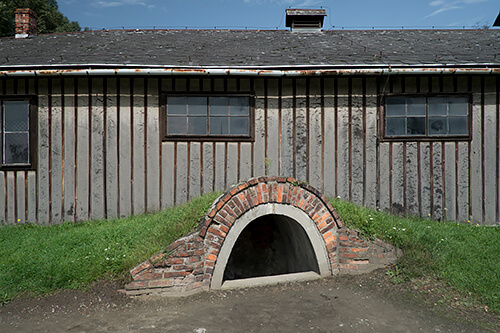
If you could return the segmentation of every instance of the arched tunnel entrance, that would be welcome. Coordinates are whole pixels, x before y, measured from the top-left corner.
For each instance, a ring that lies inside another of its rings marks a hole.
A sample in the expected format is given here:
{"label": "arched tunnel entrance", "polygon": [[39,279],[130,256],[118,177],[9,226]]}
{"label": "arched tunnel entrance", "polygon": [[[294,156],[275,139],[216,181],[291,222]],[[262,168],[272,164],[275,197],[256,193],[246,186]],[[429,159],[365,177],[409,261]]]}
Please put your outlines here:
{"label": "arched tunnel entrance", "polygon": [[271,214],[259,217],[246,226],[238,238],[233,247],[224,272],[223,281],[295,273],[312,271],[319,274],[319,269],[316,257],[310,241],[304,229],[295,221],[287,216]]}

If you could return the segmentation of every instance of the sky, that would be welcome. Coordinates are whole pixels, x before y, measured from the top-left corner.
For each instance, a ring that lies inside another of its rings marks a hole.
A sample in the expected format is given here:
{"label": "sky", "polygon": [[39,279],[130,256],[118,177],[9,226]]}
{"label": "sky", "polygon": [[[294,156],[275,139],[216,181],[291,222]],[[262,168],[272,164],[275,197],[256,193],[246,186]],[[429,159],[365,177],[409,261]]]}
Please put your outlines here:
{"label": "sky", "polygon": [[58,0],[59,10],[72,21],[78,21],[82,28],[88,27],[93,30],[106,29],[138,29],[199,28],[268,29],[285,28],[284,15],[285,8],[325,8],[327,13],[324,29],[355,29],[414,28],[462,28],[481,27],[485,25],[492,25],[500,10],[500,0],[369,0],[365,1],[347,0],[168,0]]}

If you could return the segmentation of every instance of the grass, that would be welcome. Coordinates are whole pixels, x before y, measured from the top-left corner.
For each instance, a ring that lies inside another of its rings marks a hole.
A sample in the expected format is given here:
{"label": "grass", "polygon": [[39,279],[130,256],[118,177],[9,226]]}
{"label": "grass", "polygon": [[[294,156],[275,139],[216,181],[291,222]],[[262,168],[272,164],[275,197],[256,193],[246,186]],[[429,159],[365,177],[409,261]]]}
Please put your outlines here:
{"label": "grass", "polygon": [[398,279],[417,279],[427,276],[431,276],[443,281],[456,291],[465,295],[471,295],[495,313],[500,314],[500,228],[450,222],[439,222],[424,218],[395,216],[387,213],[359,207],[354,204],[331,198],[331,202],[348,227],[356,228],[365,236],[370,238],[377,237],[387,241],[402,249],[404,254],[395,268],[387,273]]}
{"label": "grass", "polygon": [[60,289],[86,289],[92,282],[105,278],[125,276],[129,269],[165,248],[171,242],[195,229],[199,221],[219,194],[213,193],[194,199],[186,204],[167,209],[157,213],[146,214],[125,218],[79,223],[67,223],[51,226],[39,226],[29,225],[0,227],[0,305],[23,293],[40,294],[51,292]]}

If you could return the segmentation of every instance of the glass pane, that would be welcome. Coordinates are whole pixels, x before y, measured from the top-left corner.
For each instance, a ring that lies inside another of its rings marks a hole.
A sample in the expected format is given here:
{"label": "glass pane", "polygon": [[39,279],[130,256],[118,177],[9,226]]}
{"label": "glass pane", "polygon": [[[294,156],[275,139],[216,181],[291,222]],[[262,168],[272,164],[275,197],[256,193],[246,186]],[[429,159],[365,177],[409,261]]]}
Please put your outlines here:
{"label": "glass pane", "polygon": [[188,113],[190,115],[206,115],[207,113],[207,98],[205,97],[187,97]]}
{"label": "glass pane", "polygon": [[29,163],[29,137],[28,133],[6,133],[4,137],[5,157],[5,164],[25,164]]}
{"label": "glass pane", "polygon": [[29,103],[26,101],[4,101],[4,130],[8,132],[24,132],[29,131]]}
{"label": "glass pane", "polygon": [[170,135],[183,135],[187,134],[187,117],[177,116],[171,116],[167,117],[167,134]]}
{"label": "glass pane", "polygon": [[388,97],[387,99],[386,97],[386,116],[390,117],[395,116],[405,116],[405,99],[403,98],[392,98]]}
{"label": "glass pane", "polygon": [[186,97],[168,97],[167,112],[169,114],[186,115],[186,109],[187,111],[186,104]]}
{"label": "glass pane", "polygon": [[207,118],[205,117],[188,117],[188,134],[193,134],[206,135],[207,133]]}
{"label": "glass pane", "polygon": [[425,99],[424,97],[421,97],[417,98],[408,98],[407,101],[407,115],[410,116],[425,116],[426,114],[426,104]]}
{"label": "glass pane", "polygon": [[249,114],[249,98],[247,97],[232,97],[229,99],[230,105],[230,114],[234,116],[234,115],[239,116],[248,116]]}
{"label": "glass pane", "polygon": [[445,117],[429,117],[429,135],[443,135],[447,134],[447,118]]}
{"label": "glass pane", "polygon": [[425,117],[408,117],[407,120],[407,134],[410,135],[425,135]]}
{"label": "glass pane", "polygon": [[210,117],[210,125],[209,123],[210,129],[210,134],[217,135],[225,135],[229,134],[228,127],[228,117]]}
{"label": "glass pane", "polygon": [[394,136],[405,135],[405,118],[387,118],[386,121],[386,135],[389,136]]}
{"label": "glass pane", "polygon": [[236,135],[248,135],[249,133],[249,121],[248,117],[231,117],[230,120],[230,133]]}
{"label": "glass pane", "polygon": [[228,115],[229,111],[229,98],[227,97],[210,97],[209,99],[210,111],[209,110],[210,115]]}
{"label": "glass pane", "polygon": [[468,118],[466,117],[449,117],[448,120],[449,126],[449,130],[448,134],[459,135],[467,135],[468,133]]}
{"label": "glass pane", "polygon": [[468,102],[466,97],[454,97],[449,99],[449,115],[467,116],[468,114]]}
{"label": "glass pane", "polygon": [[447,115],[447,110],[448,98],[446,97],[431,97],[433,98],[429,98],[429,115]]}

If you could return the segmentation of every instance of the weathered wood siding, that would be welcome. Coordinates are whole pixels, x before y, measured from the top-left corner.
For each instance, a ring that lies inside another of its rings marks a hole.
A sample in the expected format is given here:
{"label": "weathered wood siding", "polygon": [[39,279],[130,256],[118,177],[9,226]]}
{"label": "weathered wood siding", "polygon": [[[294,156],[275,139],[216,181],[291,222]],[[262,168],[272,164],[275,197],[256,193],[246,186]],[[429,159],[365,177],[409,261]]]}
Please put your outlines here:
{"label": "weathered wood siding", "polygon": [[[0,221],[5,224],[32,223],[44,224],[123,216],[150,211],[184,202],[203,193],[222,190],[240,181],[263,174],[290,176],[309,183],[329,195],[394,212],[460,220],[483,224],[491,224],[500,222],[500,146],[499,95],[500,79],[496,76],[432,76],[364,77],[239,78],[197,77],[34,78],[0,79],[1,95],[38,94],[37,163],[32,171],[0,171]],[[161,142],[159,95],[163,91],[255,91],[255,140],[251,142]],[[472,93],[472,141],[442,142],[380,142],[380,95],[397,92],[408,93]]]}

